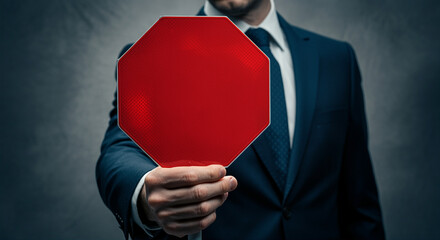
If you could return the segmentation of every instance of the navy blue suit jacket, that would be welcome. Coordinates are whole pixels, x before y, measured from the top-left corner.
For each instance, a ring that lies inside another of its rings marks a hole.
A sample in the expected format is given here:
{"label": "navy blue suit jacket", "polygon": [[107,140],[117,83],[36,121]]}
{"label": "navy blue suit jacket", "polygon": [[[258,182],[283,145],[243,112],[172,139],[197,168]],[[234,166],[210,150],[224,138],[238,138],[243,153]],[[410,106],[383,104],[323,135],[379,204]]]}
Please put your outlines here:
{"label": "navy blue suit jacket", "polygon": [[[293,145],[288,172],[287,188],[283,191],[278,187],[271,174],[275,166],[270,156],[267,141],[262,134],[228,169],[228,173],[236,177],[238,181],[238,188],[230,194],[224,205],[217,210],[217,220],[203,232],[203,239],[384,239],[384,233],[378,196],[368,148],[367,129],[360,73],[354,52],[349,44],[324,37],[290,25],[279,15],[281,26],[287,38],[293,58],[296,90],[296,122]],[[126,236],[130,233],[136,239],[148,238],[132,220],[130,201],[134,190],[141,177],[156,166],[131,139],[118,128],[116,103],[115,99],[110,121],[102,146],[101,153],[96,169],[96,175],[100,193],[105,203],[115,215]],[[156,238],[173,238],[160,231],[156,233]]]}

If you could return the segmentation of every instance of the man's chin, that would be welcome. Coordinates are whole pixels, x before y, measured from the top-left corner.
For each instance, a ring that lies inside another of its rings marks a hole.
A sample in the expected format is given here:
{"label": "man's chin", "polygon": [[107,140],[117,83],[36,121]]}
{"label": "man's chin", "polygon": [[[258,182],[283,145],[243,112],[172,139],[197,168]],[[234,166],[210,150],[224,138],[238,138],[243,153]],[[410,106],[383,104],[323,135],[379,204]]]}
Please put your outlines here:
{"label": "man's chin", "polygon": [[209,0],[209,1],[214,7],[227,16],[234,17],[240,17],[247,14],[250,11],[255,8],[260,4],[262,0]]}

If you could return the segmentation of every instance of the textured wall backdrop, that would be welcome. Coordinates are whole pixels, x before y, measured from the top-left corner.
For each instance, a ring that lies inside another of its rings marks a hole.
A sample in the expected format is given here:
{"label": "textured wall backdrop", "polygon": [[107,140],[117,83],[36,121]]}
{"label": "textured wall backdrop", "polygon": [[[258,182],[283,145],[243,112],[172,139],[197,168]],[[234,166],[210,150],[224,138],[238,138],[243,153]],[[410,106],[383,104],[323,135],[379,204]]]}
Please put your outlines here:
{"label": "textured wall backdrop", "polygon": [[[0,85],[0,137],[0,239],[123,239],[122,234],[109,210],[105,208],[99,196],[94,177],[94,167],[99,154],[99,148],[107,123],[115,86],[114,70],[117,53],[125,44],[136,40],[162,15],[191,15],[196,13],[204,1],[158,0],[135,0],[127,1],[105,0],[39,0],[0,0],[0,7]],[[440,187],[440,106],[440,26],[440,3],[432,0],[411,1],[407,0],[279,0],[276,7],[291,23],[332,37],[350,42],[356,50],[363,77],[370,136],[370,146],[383,209],[386,232],[389,239],[440,239]]]}

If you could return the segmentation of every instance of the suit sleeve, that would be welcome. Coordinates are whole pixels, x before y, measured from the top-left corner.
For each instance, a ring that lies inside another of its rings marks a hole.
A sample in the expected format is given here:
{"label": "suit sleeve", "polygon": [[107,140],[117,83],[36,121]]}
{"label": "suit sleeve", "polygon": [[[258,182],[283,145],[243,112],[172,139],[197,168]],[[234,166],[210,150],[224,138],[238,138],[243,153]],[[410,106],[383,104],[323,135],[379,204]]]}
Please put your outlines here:
{"label": "suit sleeve", "polygon": [[384,231],[377,189],[368,147],[367,126],[364,105],[364,101],[361,83],[361,78],[355,54],[351,46],[347,44],[348,53],[350,61],[350,87],[351,91],[350,100],[350,110],[348,130],[347,133],[340,181],[339,204],[339,212],[341,231],[343,239],[385,239]]}
{"label": "suit sleeve", "polygon": [[[134,191],[140,179],[149,171],[155,168],[156,164],[146,156],[146,154],[118,127],[117,98],[115,93],[115,99],[113,102],[113,108],[110,113],[110,120],[101,148],[101,153],[96,166],[96,178],[100,194],[105,204],[114,214],[127,240],[129,234],[135,239],[148,239],[148,236],[134,223],[131,211],[131,199]],[[131,45],[127,45],[120,54],[120,56],[129,49]]]}

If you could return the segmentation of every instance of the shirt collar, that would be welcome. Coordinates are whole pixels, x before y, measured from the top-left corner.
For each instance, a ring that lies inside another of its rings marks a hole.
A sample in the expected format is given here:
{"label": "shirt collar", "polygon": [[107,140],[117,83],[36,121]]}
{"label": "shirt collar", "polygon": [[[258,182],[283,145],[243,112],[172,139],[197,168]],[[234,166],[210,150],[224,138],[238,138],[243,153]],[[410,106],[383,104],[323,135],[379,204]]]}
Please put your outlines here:
{"label": "shirt collar", "polygon": [[[246,32],[250,28],[261,28],[265,30],[269,33],[276,43],[282,50],[286,49],[283,33],[280,25],[278,19],[275,7],[274,0],[270,0],[271,8],[268,14],[263,21],[259,26],[253,26],[249,24],[242,20],[236,18],[230,17],[230,19],[242,32]],[[223,16],[225,15],[218,10],[207,0],[205,0],[204,11],[207,16]]]}

